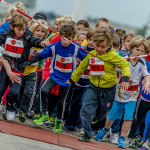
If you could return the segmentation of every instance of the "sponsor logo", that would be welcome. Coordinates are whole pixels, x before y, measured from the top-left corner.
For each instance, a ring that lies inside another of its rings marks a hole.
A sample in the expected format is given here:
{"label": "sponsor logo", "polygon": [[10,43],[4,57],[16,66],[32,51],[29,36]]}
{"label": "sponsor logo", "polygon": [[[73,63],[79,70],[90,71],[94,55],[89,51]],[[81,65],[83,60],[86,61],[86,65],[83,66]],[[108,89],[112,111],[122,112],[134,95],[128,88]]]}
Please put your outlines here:
{"label": "sponsor logo", "polygon": [[11,44],[14,45],[16,44],[16,41],[15,40],[11,40]]}
{"label": "sponsor logo", "polygon": [[129,84],[132,84],[134,82],[131,80],[129,80]]}
{"label": "sponsor logo", "polygon": [[95,63],[95,59],[91,58],[91,63]]}
{"label": "sponsor logo", "polygon": [[111,106],[110,105],[110,103],[107,103],[107,107]]}
{"label": "sponsor logo", "polygon": [[65,58],[60,58],[61,63],[62,62],[65,62]]}

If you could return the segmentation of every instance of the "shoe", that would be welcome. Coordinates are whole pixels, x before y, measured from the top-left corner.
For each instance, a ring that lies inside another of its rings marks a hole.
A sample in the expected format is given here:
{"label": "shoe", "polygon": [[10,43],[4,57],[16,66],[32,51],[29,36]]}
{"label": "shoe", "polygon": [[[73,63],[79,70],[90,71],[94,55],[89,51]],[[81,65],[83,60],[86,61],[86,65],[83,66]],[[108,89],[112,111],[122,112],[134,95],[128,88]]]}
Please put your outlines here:
{"label": "shoe", "polygon": [[90,141],[90,137],[89,139],[85,134],[83,136],[78,139],[78,141],[85,142],[89,142]]}
{"label": "shoe", "polygon": [[150,150],[150,140],[148,140],[143,144],[142,148],[144,148],[140,150]]}
{"label": "shoe", "polygon": [[6,117],[6,107],[7,106],[3,105],[2,106],[1,114],[4,120],[8,119]]}
{"label": "shoe", "polygon": [[118,140],[118,147],[121,148],[125,149],[126,147],[125,143],[125,139],[122,137],[121,136]]}
{"label": "shoe", "polygon": [[111,133],[110,136],[110,140],[112,144],[118,144],[119,134],[117,133]]}
{"label": "shoe", "polygon": [[13,111],[9,111],[7,110],[6,116],[7,120],[14,120],[15,118],[15,111],[11,112]]}
{"label": "shoe", "polygon": [[34,115],[34,111],[32,109],[32,111],[27,113],[26,116],[27,118],[32,119],[32,118]]}
{"label": "shoe", "polygon": [[54,128],[55,122],[55,116],[51,116],[50,119],[50,123]]}
{"label": "shoe", "polygon": [[41,114],[34,114],[31,119],[32,121],[40,118],[41,116]]}
{"label": "shoe", "polygon": [[15,111],[15,116],[18,117],[19,117],[19,114],[20,108]]}
{"label": "shoe", "polygon": [[85,134],[85,133],[83,128],[78,128],[78,131],[77,131],[81,137],[82,136]]}
{"label": "shoe", "polygon": [[98,131],[94,130],[89,131],[91,132],[91,137],[95,137],[98,133]]}
{"label": "shoe", "polygon": [[43,122],[44,127],[48,128],[52,128],[54,126],[49,122]]}
{"label": "shoe", "polygon": [[55,125],[53,131],[57,133],[60,133],[61,131],[61,119],[57,119],[57,116],[55,120]]}
{"label": "shoe", "polygon": [[49,117],[49,115],[42,114],[40,117],[40,118],[33,120],[33,123],[39,125],[43,125],[45,121],[46,122],[50,122]]}
{"label": "shoe", "polygon": [[69,125],[68,127],[65,123],[64,126],[64,127],[66,131],[68,131],[75,132],[75,128],[74,125]]}
{"label": "shoe", "polygon": [[106,139],[104,138],[108,135],[106,134],[109,134],[110,130],[110,128],[107,133],[104,129],[105,128],[101,129],[100,129],[98,134],[96,135],[95,139],[96,141],[100,141],[104,139]]}
{"label": "shoe", "polygon": [[21,122],[25,122],[26,121],[25,116],[25,112],[23,111],[19,111],[19,119]]}

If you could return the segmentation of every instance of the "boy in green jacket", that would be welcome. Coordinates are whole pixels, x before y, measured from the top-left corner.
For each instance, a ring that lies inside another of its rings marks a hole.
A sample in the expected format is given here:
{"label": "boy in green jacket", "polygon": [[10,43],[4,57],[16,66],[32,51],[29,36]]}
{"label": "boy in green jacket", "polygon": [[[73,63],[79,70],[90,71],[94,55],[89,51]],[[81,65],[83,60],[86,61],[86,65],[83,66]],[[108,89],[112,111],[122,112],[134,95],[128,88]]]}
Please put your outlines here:
{"label": "boy in green jacket", "polygon": [[[68,82],[74,84],[74,82],[78,82],[80,78],[80,75],[86,70],[89,65],[90,67],[90,81],[91,83],[88,89],[87,88],[87,93],[84,99],[81,111],[81,119],[82,123],[85,133],[83,137],[79,138],[79,141],[86,142],[90,141],[91,136],[90,132],[91,128],[91,119],[93,115],[97,115],[95,116],[100,120],[102,120],[106,115],[109,111],[111,109],[115,94],[117,81],[118,81],[116,73],[116,67],[121,69],[122,77],[122,85],[121,85],[123,89],[128,89],[129,85],[128,80],[129,82],[130,75],[131,73],[129,63],[117,53],[115,49],[112,48],[112,46],[113,32],[109,29],[97,29],[94,34],[93,41],[95,44],[95,50],[89,52],[93,55],[88,54],[85,59],[81,62],[79,66],[73,73],[70,80]],[[95,57],[91,56],[94,55]]]}

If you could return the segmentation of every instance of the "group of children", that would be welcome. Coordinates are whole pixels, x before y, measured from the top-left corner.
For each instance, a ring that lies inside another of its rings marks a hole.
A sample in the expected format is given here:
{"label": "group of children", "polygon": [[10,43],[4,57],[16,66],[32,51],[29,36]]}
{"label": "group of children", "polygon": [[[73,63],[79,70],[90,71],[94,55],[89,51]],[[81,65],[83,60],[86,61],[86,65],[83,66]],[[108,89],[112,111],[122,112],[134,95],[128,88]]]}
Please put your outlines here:
{"label": "group of children", "polygon": [[[2,115],[4,119],[13,120],[18,112],[20,122],[25,122],[27,117],[31,117],[34,124],[41,125],[48,127],[53,128],[54,132],[60,133],[63,127],[68,131],[74,131],[78,130],[82,135],[78,141],[87,142],[91,140],[93,132],[96,134],[95,141],[101,141],[110,136],[111,142],[117,144],[120,148],[133,147],[139,146],[142,149],[150,148],[150,81],[149,75],[150,65],[150,61],[149,57],[136,57],[150,53],[149,36],[146,40],[141,36],[136,36],[121,29],[114,30],[110,25],[109,19],[103,18],[98,19],[94,29],[89,27],[89,23],[85,20],[80,20],[76,23],[68,16],[59,16],[54,21],[54,29],[60,36],[55,33],[51,33],[42,26],[35,22],[31,22],[21,15],[16,10],[10,9],[5,13],[5,23],[0,26],[0,61],[2,65],[0,72],[0,98],[2,101]],[[34,16],[42,25],[49,26],[46,21],[47,17],[42,14],[38,13]],[[16,1],[13,5],[26,14],[26,9],[22,3]],[[98,124],[98,129],[93,128],[92,124]]]}

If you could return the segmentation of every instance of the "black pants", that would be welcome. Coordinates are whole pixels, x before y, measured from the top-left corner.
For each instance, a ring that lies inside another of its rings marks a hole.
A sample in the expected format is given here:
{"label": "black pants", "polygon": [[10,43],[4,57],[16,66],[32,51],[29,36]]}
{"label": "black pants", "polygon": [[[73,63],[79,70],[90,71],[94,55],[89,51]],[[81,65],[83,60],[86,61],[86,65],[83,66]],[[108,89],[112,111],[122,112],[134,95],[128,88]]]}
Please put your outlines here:
{"label": "black pants", "polygon": [[22,87],[21,86],[21,91],[22,95],[21,93],[20,105],[20,109],[25,112],[28,112],[29,111],[29,107],[32,96],[35,88],[36,78],[36,73],[34,73],[36,72],[32,73],[26,76],[23,76]]}
{"label": "black pants", "polygon": [[44,114],[48,114],[48,104],[49,106],[49,114],[51,114],[56,106],[57,104],[57,117],[58,119],[62,119],[63,107],[65,99],[66,100],[69,89],[69,87],[65,87],[59,86],[59,93],[57,99],[50,99],[52,98],[48,97],[49,93],[53,87],[57,85],[57,84],[53,79],[49,77],[44,83],[41,89],[41,97],[42,107],[42,111]]}
{"label": "black pants", "polygon": [[147,113],[150,109],[150,102],[147,102],[143,100],[139,100],[141,101],[138,101],[135,113],[134,118],[132,122],[131,128],[128,136],[130,138],[135,138],[135,134],[140,125],[144,120]]}
{"label": "black pants", "polygon": [[83,101],[82,107],[80,115],[81,115],[81,119],[82,123],[86,136],[89,136],[87,137],[91,138],[91,132],[90,134],[91,126],[91,120],[92,116],[96,115],[96,117],[100,120],[104,119],[104,118],[108,112],[109,112],[112,107],[116,90],[116,86],[109,88],[98,88],[96,87],[92,84],[90,84],[89,89],[88,87],[87,92]]}
{"label": "black pants", "polygon": [[[14,111],[18,108],[17,107],[20,97],[20,92],[21,84],[19,84],[16,82],[12,83],[8,76],[4,67],[2,67],[2,70],[0,72],[0,102],[8,86],[10,86],[10,94],[9,92],[6,98],[7,99],[6,108],[9,111]],[[23,77],[24,76],[20,76],[22,80]]]}

